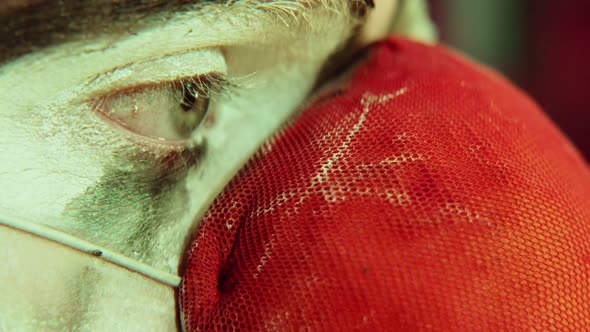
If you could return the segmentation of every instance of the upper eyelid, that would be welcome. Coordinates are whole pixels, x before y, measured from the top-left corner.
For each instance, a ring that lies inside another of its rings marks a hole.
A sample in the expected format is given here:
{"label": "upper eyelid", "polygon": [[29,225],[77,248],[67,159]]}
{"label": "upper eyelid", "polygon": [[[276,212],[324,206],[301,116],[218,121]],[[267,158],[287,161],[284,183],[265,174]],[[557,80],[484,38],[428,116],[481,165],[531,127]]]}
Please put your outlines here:
{"label": "upper eyelid", "polygon": [[[143,61],[116,68],[108,72],[100,74],[75,88],[75,93],[81,100],[88,100],[123,91],[145,87],[177,82],[201,76],[213,74],[219,77],[222,85],[227,72],[227,68],[223,52],[218,48],[206,48],[180,53]],[[213,86],[213,88],[223,88],[220,86]]]}
{"label": "upper eyelid", "polygon": [[186,84],[191,83],[196,85],[196,90],[205,94],[201,97],[206,97],[212,99],[221,95],[228,90],[232,90],[239,86],[239,82],[217,72],[211,72],[199,76],[181,77],[171,81],[160,82],[151,84],[137,85],[129,87],[125,89],[114,90],[88,100],[91,101],[99,101],[120,95],[129,94],[140,94],[148,90],[161,89],[167,89],[171,88],[177,90],[181,90]]}
{"label": "upper eyelid", "polygon": [[[147,27],[137,34],[121,36],[109,36],[63,44],[19,58],[5,66],[0,66],[0,90],[24,91],[4,97],[4,103],[21,105],[26,108],[44,107],[49,104],[59,107],[84,103],[107,93],[145,84],[172,81],[182,77],[196,76],[215,71],[215,68],[203,68],[195,70],[195,64],[199,64],[204,59],[196,59],[191,63],[178,63],[184,68],[172,71],[152,67],[140,81],[135,79],[112,81],[113,85],[109,86],[108,82],[115,71],[123,71],[127,68],[150,68],[148,64],[164,55],[174,58],[183,53],[200,53],[204,50],[216,49],[219,53],[224,48],[240,45],[268,47],[306,48],[299,36],[314,29],[321,31],[330,31],[325,24],[325,13],[315,14],[315,10],[309,11],[304,24],[292,26],[298,29],[286,34],[276,32],[286,29],[285,21],[264,19],[269,12],[257,10],[257,14],[235,16],[234,13],[242,13],[241,6],[231,6],[232,10],[224,10],[219,20],[208,21],[199,16],[175,15],[164,23]],[[224,63],[219,73],[226,74]],[[247,29],[242,28],[241,22],[246,22]],[[250,72],[257,72],[256,67]],[[186,34],[192,30],[196,33]],[[35,81],[34,89],[30,88]]]}

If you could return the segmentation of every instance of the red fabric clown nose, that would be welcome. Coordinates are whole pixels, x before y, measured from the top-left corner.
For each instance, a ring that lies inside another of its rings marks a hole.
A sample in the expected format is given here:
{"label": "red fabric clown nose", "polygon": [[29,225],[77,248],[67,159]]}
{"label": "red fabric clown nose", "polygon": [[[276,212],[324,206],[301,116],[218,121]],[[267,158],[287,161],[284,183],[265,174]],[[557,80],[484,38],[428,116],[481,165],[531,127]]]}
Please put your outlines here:
{"label": "red fabric clown nose", "polygon": [[373,45],[368,61],[358,67],[347,86],[338,94],[317,102],[291,121],[253,157],[210,208],[189,250],[180,297],[183,321],[187,330],[262,330],[365,331],[408,330],[471,331],[590,330],[590,170],[580,155],[530,99],[499,76],[442,47],[434,47],[394,38]]}

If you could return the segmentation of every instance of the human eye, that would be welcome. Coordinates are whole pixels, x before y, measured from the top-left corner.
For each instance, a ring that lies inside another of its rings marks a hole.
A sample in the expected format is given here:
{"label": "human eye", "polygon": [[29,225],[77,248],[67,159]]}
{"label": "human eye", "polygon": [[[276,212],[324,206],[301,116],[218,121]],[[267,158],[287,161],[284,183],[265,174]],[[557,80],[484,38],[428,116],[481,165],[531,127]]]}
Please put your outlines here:
{"label": "human eye", "polygon": [[114,142],[123,137],[134,143],[142,143],[142,147],[151,146],[164,153],[171,148],[177,150],[191,146],[195,143],[194,135],[210,114],[230,94],[237,88],[236,80],[229,77],[226,68],[225,58],[221,50],[204,48],[130,64],[101,73],[73,89],[68,95],[79,96],[71,103],[83,105],[79,110],[79,116],[85,117],[88,112],[100,120],[96,126],[104,128],[110,132],[109,139]]}
{"label": "human eye", "polygon": [[195,130],[201,125],[214,104],[213,100],[228,86],[228,80],[217,73],[209,73],[195,77],[183,78],[171,82],[167,82],[145,86],[134,87],[127,90],[110,93],[98,98],[94,109],[99,115],[123,129],[147,139],[153,139],[164,142],[184,142],[190,139]]}

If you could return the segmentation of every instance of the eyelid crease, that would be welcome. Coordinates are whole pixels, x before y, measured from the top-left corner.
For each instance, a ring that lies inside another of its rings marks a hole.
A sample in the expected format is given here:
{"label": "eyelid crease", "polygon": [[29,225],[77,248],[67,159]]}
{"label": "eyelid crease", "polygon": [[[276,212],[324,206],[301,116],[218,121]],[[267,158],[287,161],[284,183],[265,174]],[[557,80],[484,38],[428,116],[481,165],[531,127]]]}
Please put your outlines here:
{"label": "eyelid crease", "polygon": [[224,56],[220,49],[201,49],[187,52],[169,55],[160,58],[152,59],[119,67],[105,73],[100,74],[79,86],[75,94],[81,99],[87,101],[127,90],[136,90],[142,87],[154,86],[186,81],[201,77],[209,78],[211,85],[207,90],[218,91],[224,90],[226,86],[230,85],[227,77],[227,67]]}
{"label": "eyelid crease", "polygon": [[194,89],[205,94],[203,96],[211,99],[215,98],[229,91],[240,87],[241,83],[239,80],[227,76],[218,72],[210,72],[194,76],[180,77],[173,80],[154,83],[149,83],[132,86],[118,90],[110,91],[99,96],[91,99],[92,100],[110,98],[126,94],[141,93],[146,90],[160,88],[164,89],[168,87],[180,90],[184,87],[186,87],[188,83],[196,85]]}

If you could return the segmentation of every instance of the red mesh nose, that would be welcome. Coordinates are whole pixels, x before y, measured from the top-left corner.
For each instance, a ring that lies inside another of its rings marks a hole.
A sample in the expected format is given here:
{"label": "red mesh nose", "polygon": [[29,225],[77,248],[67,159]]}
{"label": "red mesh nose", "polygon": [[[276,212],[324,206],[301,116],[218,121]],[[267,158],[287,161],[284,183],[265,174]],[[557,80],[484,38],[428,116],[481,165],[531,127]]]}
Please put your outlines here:
{"label": "red mesh nose", "polygon": [[531,100],[491,71],[484,69],[441,47],[431,47],[399,39],[390,39],[374,46],[368,61],[357,69],[347,87],[337,95],[320,101],[299,115],[258,152],[213,204],[197,233],[190,250],[180,296],[183,318],[188,330],[307,330],[328,331],[351,330],[434,330],[473,331],[590,330],[590,171],[581,157]]}

